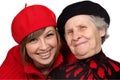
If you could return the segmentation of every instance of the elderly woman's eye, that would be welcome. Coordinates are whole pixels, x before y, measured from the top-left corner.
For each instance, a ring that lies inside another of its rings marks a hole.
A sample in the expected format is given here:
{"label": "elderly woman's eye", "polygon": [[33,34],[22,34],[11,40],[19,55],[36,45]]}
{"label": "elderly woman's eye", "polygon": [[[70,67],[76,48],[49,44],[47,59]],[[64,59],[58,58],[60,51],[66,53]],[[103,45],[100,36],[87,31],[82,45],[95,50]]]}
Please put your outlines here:
{"label": "elderly woman's eye", "polygon": [[87,26],[80,26],[80,30],[83,31],[87,29]]}
{"label": "elderly woman's eye", "polygon": [[85,26],[80,26],[80,28],[88,28]]}
{"label": "elderly woman's eye", "polygon": [[72,34],[73,32],[73,30],[69,30],[68,29],[67,34]]}

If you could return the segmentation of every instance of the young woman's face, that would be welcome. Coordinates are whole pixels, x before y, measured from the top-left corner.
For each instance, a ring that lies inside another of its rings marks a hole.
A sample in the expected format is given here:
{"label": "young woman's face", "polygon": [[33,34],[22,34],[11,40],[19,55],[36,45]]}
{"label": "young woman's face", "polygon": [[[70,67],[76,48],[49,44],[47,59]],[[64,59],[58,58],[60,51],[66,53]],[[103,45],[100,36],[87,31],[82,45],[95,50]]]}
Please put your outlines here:
{"label": "young woman's face", "polygon": [[26,44],[26,48],[28,56],[32,59],[36,67],[37,65],[38,67],[44,65],[42,66],[49,65],[53,62],[55,56],[58,49],[58,41],[56,31],[54,27],[47,27],[44,31],[39,37],[31,39],[29,43]]}
{"label": "young woman's face", "polygon": [[65,35],[66,41],[69,47],[73,53],[78,59],[82,59],[90,57],[96,54],[100,51],[101,47],[101,37],[105,35],[105,31],[101,29],[100,31],[92,21],[92,18],[90,16],[84,15],[77,15],[79,16],[75,16],[71,18],[66,22],[65,27]]}

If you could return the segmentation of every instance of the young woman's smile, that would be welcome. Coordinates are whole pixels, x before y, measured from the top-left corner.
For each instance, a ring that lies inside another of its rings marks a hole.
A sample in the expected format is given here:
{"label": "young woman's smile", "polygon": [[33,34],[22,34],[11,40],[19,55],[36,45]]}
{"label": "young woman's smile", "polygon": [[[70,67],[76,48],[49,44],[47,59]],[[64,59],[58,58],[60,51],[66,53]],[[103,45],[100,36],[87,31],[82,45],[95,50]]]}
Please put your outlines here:
{"label": "young woman's smile", "polygon": [[33,37],[30,41],[30,42],[26,44],[26,47],[28,55],[32,58],[34,63],[38,63],[35,65],[42,65],[40,64],[45,65],[47,65],[53,62],[53,60],[56,54],[58,47],[57,40],[56,36],[57,37],[55,28],[53,27],[47,27],[42,33],[41,35],[36,38],[35,36],[35,38]]}

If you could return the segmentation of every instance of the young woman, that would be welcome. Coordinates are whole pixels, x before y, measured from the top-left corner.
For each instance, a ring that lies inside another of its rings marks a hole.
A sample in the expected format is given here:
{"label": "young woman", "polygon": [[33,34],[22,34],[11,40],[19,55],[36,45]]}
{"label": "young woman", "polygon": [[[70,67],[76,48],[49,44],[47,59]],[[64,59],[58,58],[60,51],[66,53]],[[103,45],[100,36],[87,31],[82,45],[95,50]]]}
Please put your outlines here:
{"label": "young woman", "polygon": [[5,60],[1,66],[0,69],[0,79],[45,79],[49,72],[62,63],[62,57],[60,53],[58,52],[60,47],[60,41],[59,36],[55,28],[56,28],[56,18],[54,13],[48,8],[42,5],[33,5],[26,7],[17,14],[13,20],[11,25],[12,35],[14,39],[14,40],[19,44],[10,49]]}

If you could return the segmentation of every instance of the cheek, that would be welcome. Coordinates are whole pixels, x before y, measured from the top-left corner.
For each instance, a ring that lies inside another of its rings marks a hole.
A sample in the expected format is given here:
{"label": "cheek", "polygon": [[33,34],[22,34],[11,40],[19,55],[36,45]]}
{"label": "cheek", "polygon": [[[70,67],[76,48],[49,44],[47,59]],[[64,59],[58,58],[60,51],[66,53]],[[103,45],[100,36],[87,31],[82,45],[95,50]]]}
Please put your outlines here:
{"label": "cheek", "polygon": [[47,41],[46,42],[53,47],[57,47],[58,43],[57,39],[55,38],[50,38],[52,39],[47,39]]}
{"label": "cheek", "polygon": [[101,39],[99,33],[98,34],[97,32],[93,34],[90,39],[92,39],[90,41],[90,45],[95,48],[98,44],[99,45]]}
{"label": "cheek", "polygon": [[68,45],[69,47],[71,44],[72,37],[68,36],[65,37],[65,38]]}
{"label": "cheek", "polygon": [[28,55],[29,54],[34,53],[36,49],[36,46],[34,45],[28,45],[30,44],[26,45],[26,50]]}

